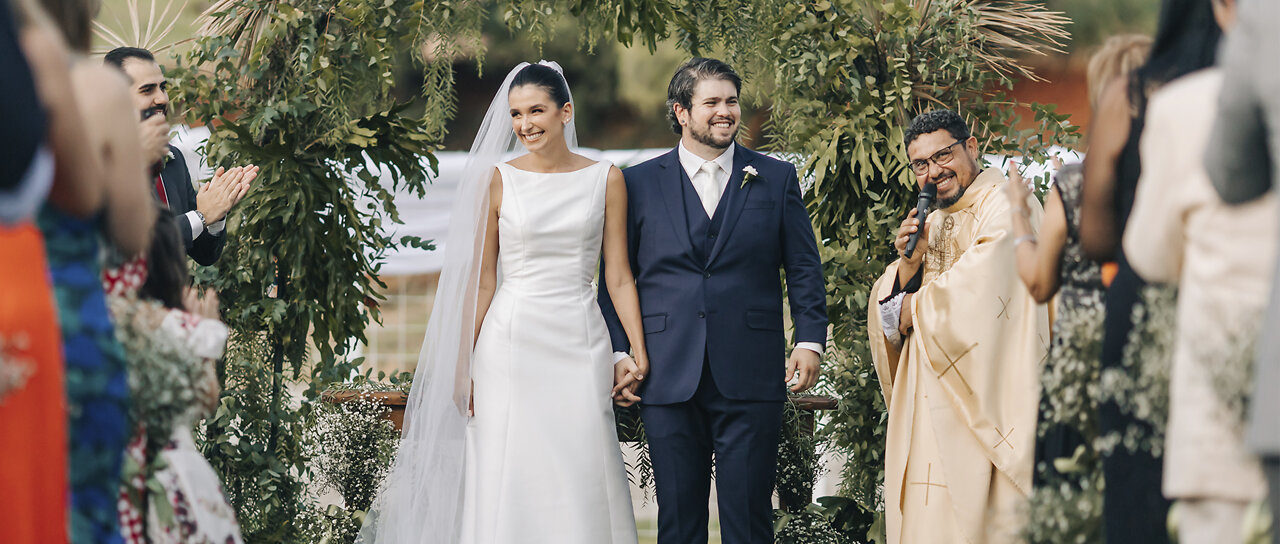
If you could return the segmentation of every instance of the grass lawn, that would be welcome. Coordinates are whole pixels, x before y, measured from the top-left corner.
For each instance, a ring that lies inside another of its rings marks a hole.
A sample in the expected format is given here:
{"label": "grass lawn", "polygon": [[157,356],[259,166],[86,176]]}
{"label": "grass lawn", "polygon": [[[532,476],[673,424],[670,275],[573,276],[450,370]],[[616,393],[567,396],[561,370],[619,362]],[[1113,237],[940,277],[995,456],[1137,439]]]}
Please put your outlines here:
{"label": "grass lawn", "polygon": [[[657,544],[657,525],[655,520],[649,520],[637,520],[637,525],[639,537],[639,544]],[[721,541],[719,532],[718,519],[712,518],[709,524],[709,537],[708,544],[719,544]]]}

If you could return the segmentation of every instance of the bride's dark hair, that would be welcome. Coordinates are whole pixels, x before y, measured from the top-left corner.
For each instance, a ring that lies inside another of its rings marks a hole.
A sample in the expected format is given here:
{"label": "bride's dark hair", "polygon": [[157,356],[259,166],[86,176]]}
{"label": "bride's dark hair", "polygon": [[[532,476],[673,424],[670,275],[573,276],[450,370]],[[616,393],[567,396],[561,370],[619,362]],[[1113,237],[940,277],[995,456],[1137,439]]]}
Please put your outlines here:
{"label": "bride's dark hair", "polygon": [[567,83],[562,75],[553,68],[539,64],[531,64],[518,72],[511,83],[511,89],[527,85],[533,85],[543,88],[556,103],[558,107],[562,107],[570,101],[570,94]]}

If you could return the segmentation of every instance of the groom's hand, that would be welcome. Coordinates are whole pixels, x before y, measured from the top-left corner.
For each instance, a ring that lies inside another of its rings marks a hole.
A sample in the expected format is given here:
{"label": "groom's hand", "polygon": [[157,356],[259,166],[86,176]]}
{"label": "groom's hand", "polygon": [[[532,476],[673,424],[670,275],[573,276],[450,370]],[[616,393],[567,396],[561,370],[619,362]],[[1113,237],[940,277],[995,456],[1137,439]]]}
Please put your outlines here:
{"label": "groom's hand", "polygon": [[807,390],[817,383],[820,372],[821,357],[815,352],[809,349],[801,348],[795,348],[787,362],[786,369],[786,383],[790,383],[795,380],[795,384],[790,387],[791,392],[799,393]]}

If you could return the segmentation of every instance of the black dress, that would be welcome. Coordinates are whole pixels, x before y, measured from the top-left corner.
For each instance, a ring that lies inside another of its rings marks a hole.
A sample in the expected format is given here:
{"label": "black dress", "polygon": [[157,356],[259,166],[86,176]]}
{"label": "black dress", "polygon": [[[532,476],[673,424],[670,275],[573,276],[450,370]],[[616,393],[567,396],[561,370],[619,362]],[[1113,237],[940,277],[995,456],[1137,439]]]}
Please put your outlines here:
{"label": "black dress", "polygon": [[[1105,487],[1103,501],[1104,529],[1107,542],[1131,544],[1169,542],[1166,525],[1170,502],[1161,494],[1162,458],[1145,451],[1130,451],[1121,445],[1102,458]],[[1145,283],[1129,266],[1122,247],[1118,247],[1116,255],[1117,273],[1107,292],[1101,363],[1101,369],[1123,368],[1124,351],[1133,327],[1132,315]],[[1117,241],[1121,239],[1135,198],[1140,173],[1139,142],[1144,126],[1144,115],[1138,114],[1131,122],[1128,140],[1116,165],[1115,209]],[[1120,409],[1113,402],[1102,402],[1099,406],[1098,421],[1100,434],[1121,433],[1130,427],[1146,425]],[[1136,111],[1142,112],[1146,107],[1139,107]]]}
{"label": "black dress", "polygon": [[1066,239],[1059,261],[1059,297],[1049,355],[1041,372],[1041,393],[1035,460],[1034,487],[1051,490],[1054,483],[1066,478],[1072,479],[1083,477],[1062,475],[1054,467],[1054,459],[1073,457],[1078,447],[1097,436],[1096,401],[1089,393],[1091,382],[1097,379],[1098,350],[1101,340],[1105,293],[1099,264],[1085,256],[1079,240],[1079,212],[1083,173],[1079,164],[1065,166],[1057,175],[1054,185],[1061,199],[1067,227]]}

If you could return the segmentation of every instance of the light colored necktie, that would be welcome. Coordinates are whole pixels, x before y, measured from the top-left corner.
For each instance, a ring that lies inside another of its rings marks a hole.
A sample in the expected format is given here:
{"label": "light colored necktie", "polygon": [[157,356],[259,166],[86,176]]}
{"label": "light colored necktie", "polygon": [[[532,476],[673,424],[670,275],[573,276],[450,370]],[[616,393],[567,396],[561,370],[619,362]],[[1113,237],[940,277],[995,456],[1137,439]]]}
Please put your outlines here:
{"label": "light colored necktie", "polygon": [[720,168],[715,161],[706,161],[694,175],[693,184],[700,198],[703,207],[709,217],[713,216],[721,196],[721,189],[717,179]]}

